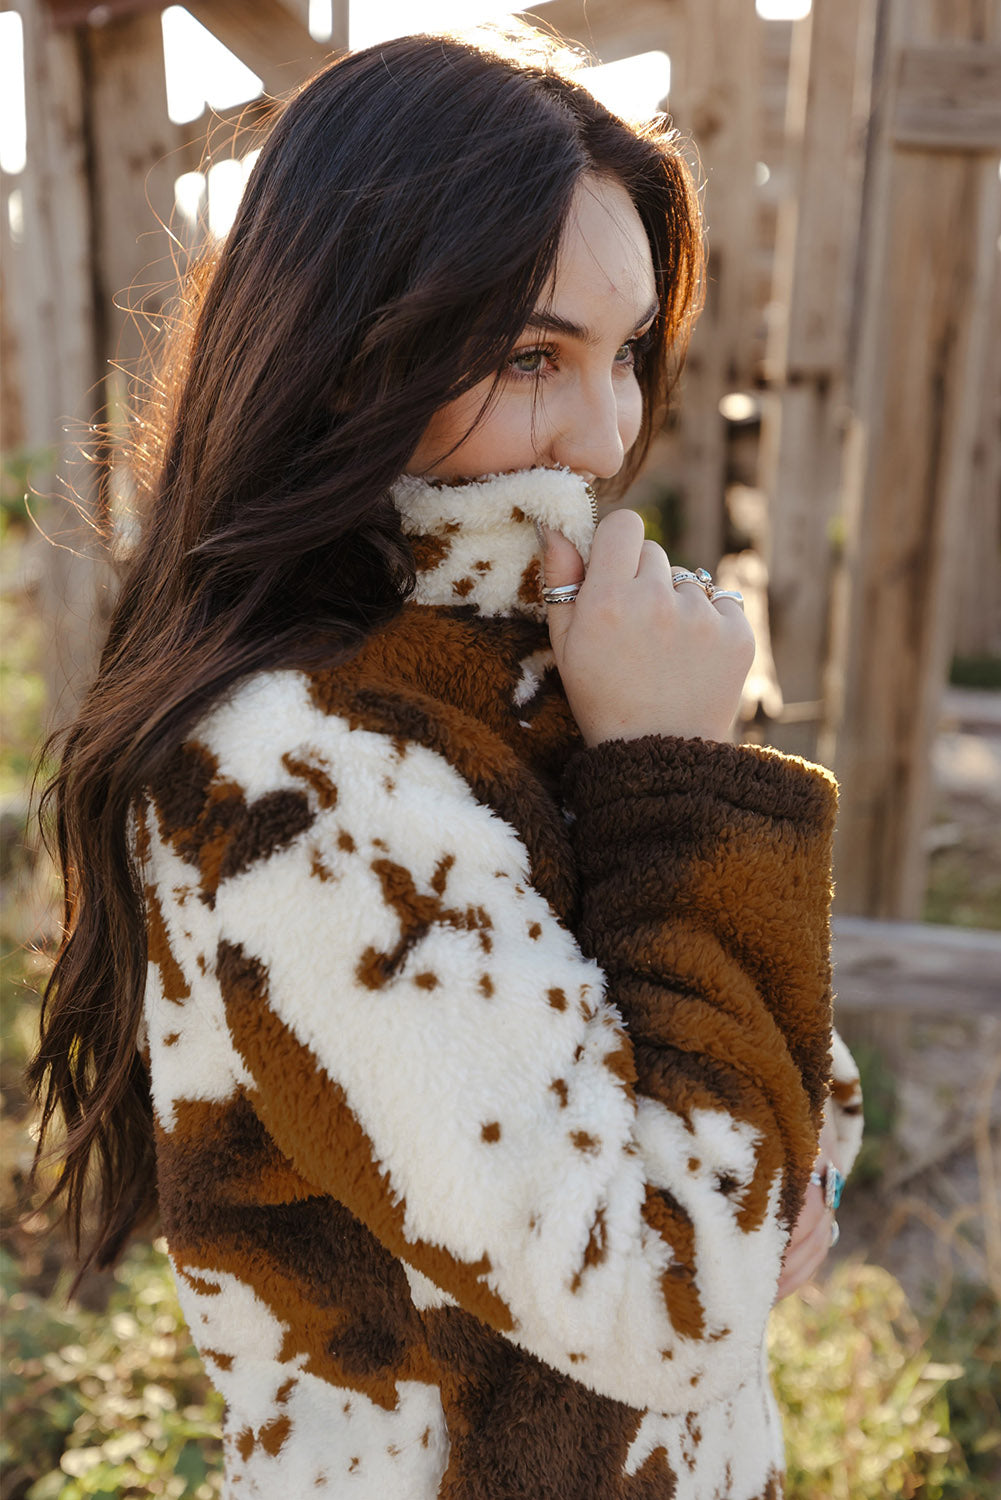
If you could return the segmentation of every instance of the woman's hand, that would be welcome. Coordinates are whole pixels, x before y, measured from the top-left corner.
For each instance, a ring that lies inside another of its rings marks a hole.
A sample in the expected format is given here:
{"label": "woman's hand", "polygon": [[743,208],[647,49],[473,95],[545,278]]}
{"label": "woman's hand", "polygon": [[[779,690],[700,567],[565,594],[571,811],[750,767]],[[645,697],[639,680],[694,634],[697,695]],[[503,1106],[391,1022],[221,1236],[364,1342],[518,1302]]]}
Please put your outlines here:
{"label": "woman's hand", "polygon": [[[825,1206],[823,1188],[812,1182],[808,1187],[804,1205],[794,1227],[785,1257],[776,1295],[777,1301],[796,1290],[813,1276],[820,1267],[832,1246],[833,1215]],[[838,1143],[834,1127],[826,1119],[821,1132],[818,1164],[829,1162],[839,1166],[837,1155]]]}
{"label": "woman's hand", "polygon": [[546,587],[584,581],[574,604],[549,607],[549,623],[552,645],[570,707],[587,745],[654,734],[728,740],[754,650],[753,633],[736,601],[710,602],[703,590],[693,583],[674,588],[668,556],[658,544],[644,539],[642,518],[634,511],[620,510],[607,515],[597,527],[586,574],[578,553],[560,533],[544,533]]}

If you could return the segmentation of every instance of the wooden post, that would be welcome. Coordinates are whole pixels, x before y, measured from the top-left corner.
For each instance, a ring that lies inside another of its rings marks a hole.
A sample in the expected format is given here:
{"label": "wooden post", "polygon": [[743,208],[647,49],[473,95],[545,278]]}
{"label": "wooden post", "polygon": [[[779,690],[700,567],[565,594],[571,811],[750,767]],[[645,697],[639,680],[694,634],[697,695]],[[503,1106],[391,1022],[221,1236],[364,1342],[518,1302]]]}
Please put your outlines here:
{"label": "wooden post", "polygon": [[[993,276],[1001,209],[996,159],[1001,143],[997,101],[1001,96],[1001,16],[996,0],[879,0],[873,118],[863,203],[862,246],[853,323],[856,339],[844,472],[844,560],[836,592],[826,725],[819,748],[840,774],[843,790],[836,860],[838,908],[844,912],[905,919],[919,915],[925,883],[930,746],[938,719],[969,512],[978,409],[991,337],[984,315]],[[976,89],[956,86],[976,74],[986,80]]]}
{"label": "wooden post", "polygon": [[35,458],[28,478],[40,535],[31,543],[25,565],[32,576],[44,632],[41,657],[46,680],[50,725],[68,716],[80,686],[93,669],[96,646],[95,601],[101,577],[88,525],[95,498],[94,471],[82,453],[93,411],[103,404],[101,328],[89,204],[88,141],[83,42],[79,29],[56,29],[40,0],[15,0],[24,30],[28,158],[21,179],[24,231],[21,243],[5,243],[5,286],[8,315],[19,355],[24,445]]}
{"label": "wooden post", "polygon": [[168,119],[161,25],[157,12],[143,12],[84,29],[87,66],[91,209],[95,241],[98,293],[106,324],[102,334],[106,357],[134,365],[145,347],[147,328],[132,312],[157,313],[165,291],[173,295],[174,267],[168,230],[174,212],[174,181],[183,169],[177,157],[185,131]]}
{"label": "wooden post", "polygon": [[735,388],[747,387],[751,381],[756,193],[755,174],[759,135],[759,29],[754,7],[743,0],[694,0],[684,7],[684,21],[672,59],[671,113],[678,127],[692,137],[704,177],[709,260],[705,307],[691,344],[680,394],[680,431],[685,494],[684,531],[679,556],[691,562],[714,568],[723,550],[726,429],[719,407],[723,396]]}
{"label": "wooden post", "polygon": [[870,0],[815,0],[810,14],[795,26],[787,110],[787,166],[790,190],[779,209],[769,336],[765,365],[768,393],[764,401],[759,483],[769,499],[767,560],[772,648],[783,698],[795,719],[769,729],[777,747],[808,756],[815,755],[827,638],[833,553],[832,522],[837,512],[849,303],[861,196],[863,129],[867,89],[859,90],[859,63],[866,84],[872,65],[872,22]]}

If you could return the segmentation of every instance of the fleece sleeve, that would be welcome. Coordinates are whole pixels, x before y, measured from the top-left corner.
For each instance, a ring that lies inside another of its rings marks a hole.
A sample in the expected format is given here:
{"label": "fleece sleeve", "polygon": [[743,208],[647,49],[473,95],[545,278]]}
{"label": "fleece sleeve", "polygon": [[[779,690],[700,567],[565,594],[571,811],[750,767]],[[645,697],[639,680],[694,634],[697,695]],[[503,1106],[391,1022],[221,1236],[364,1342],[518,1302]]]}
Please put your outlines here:
{"label": "fleece sleeve", "polygon": [[[823,772],[752,751],[658,739],[585,752],[568,770],[567,791],[583,885],[579,943],[533,887],[526,848],[512,827],[479,801],[443,755],[318,711],[294,673],[262,714],[219,710],[190,751],[203,784],[197,798],[182,787],[150,823],[149,865],[157,892],[154,945],[178,983],[197,971],[214,1090],[226,1052],[232,1087],[244,1090],[274,1142],[314,1191],[340,1199],[405,1265],[417,1306],[459,1305],[558,1370],[636,1408],[686,1412],[734,1393],[757,1363],[784,1247],[810,1169],[830,1058],[827,909],[834,788]],[[158,1118],[169,1128],[173,1098],[199,1086],[197,1078],[170,1076],[170,1048],[161,1047],[153,1085]]]}

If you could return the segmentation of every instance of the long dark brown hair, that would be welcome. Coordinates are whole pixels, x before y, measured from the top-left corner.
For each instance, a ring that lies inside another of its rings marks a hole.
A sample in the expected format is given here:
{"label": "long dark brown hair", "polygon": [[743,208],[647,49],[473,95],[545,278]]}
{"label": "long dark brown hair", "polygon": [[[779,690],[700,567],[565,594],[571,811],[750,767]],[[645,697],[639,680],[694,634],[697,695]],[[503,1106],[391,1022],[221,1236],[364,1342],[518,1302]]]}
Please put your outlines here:
{"label": "long dark brown hair", "polygon": [[130,558],[96,679],[64,741],[58,773],[50,786],[65,893],[64,937],[42,1005],[40,1045],[27,1076],[43,1107],[40,1152],[55,1133],[59,1173],[48,1201],[64,1200],[78,1249],[91,1172],[98,1185],[97,1227],[82,1262],[108,1265],[155,1204],[153,1124],[148,1078],[137,1044],[147,966],[143,892],[128,840],[130,810],[197,719],[237,680],[258,669],[337,661],[397,612],[413,585],[413,560],[388,495],[436,410],[501,368],[549,282],[574,188],[586,171],[615,176],[629,191],[649,236],[661,304],[652,345],[639,371],[646,418],[624,479],[642,460],[696,306],[701,276],[701,232],[692,178],[664,119],[642,130],[625,124],[593,99],[546,38],[529,33],[501,50],[453,37],[404,37],[337,60],[310,80],[285,107],[259,156],[229,236],[184,291],[180,328],[137,427],[143,495],[141,536]]}

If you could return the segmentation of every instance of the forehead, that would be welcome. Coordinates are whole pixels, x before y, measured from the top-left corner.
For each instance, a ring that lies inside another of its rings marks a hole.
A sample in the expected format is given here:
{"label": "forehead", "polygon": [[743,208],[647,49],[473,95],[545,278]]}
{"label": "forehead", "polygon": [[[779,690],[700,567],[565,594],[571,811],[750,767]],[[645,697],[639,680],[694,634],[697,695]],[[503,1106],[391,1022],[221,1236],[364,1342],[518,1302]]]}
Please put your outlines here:
{"label": "forehead", "polygon": [[560,242],[555,272],[550,285],[550,308],[563,316],[595,327],[604,312],[617,323],[624,317],[635,322],[655,300],[656,290],[651,252],[642,221],[625,187],[617,181],[588,174],[578,183]]}

